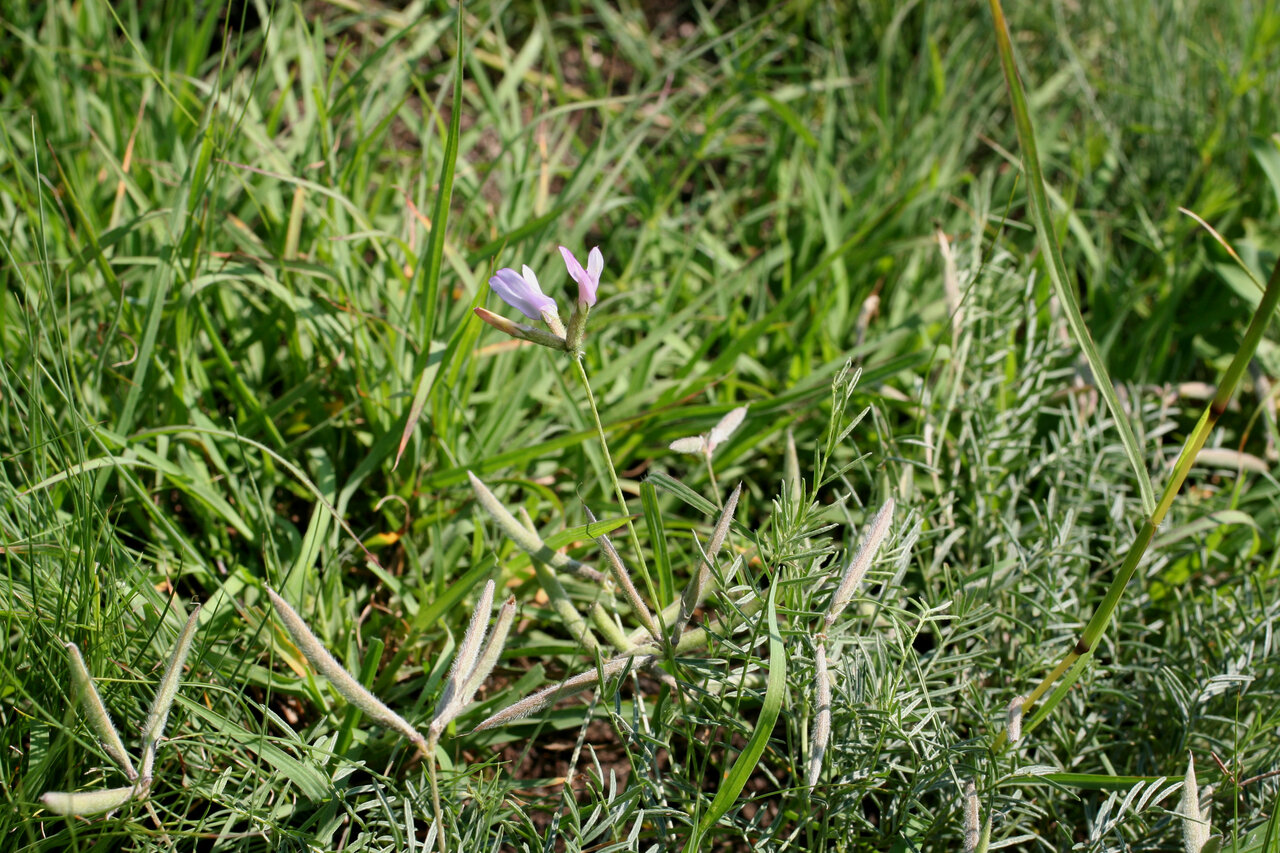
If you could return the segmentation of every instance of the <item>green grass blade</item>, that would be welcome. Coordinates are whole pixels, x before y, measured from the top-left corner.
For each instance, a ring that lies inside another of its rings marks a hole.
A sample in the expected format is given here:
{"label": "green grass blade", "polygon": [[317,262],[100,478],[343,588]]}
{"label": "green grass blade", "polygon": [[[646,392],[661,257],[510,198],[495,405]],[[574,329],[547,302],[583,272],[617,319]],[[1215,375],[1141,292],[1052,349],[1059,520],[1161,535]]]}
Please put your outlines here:
{"label": "green grass blade", "polygon": [[[463,11],[459,6],[456,35],[456,61],[454,70],[453,107],[442,160],[438,187],[424,263],[419,264],[422,276],[422,301],[419,334],[423,352],[422,359],[429,361],[439,296],[439,289],[447,225],[459,148],[460,126],[463,109],[462,86],[464,64]],[[425,370],[425,364],[417,370],[418,382],[396,454],[395,465],[399,462],[410,437],[417,424],[438,372]]]}
{"label": "green grass blade", "polygon": [[994,19],[997,46],[1009,93],[1019,140],[1022,147],[1028,197],[1041,250],[1045,257],[1050,279],[1073,335],[1088,363],[1096,384],[1119,431],[1124,450],[1134,471],[1144,510],[1148,515],[1154,511],[1156,504],[1154,493],[1144,460],[1144,455],[1128,418],[1121,406],[1108,372],[1082,316],[1055,233],[1028,103],[1018,74],[1009,32],[999,0],[989,0]]}
{"label": "green grass blade", "polygon": [[691,835],[685,851],[699,850],[702,838],[731,807],[754,771],[767,745],[783,703],[786,683],[787,659],[785,647],[778,628],[776,606],[776,586],[770,586],[766,609],[766,615],[769,634],[769,661],[765,695],[755,728],[720,787],[708,810],[701,818],[696,832]]}

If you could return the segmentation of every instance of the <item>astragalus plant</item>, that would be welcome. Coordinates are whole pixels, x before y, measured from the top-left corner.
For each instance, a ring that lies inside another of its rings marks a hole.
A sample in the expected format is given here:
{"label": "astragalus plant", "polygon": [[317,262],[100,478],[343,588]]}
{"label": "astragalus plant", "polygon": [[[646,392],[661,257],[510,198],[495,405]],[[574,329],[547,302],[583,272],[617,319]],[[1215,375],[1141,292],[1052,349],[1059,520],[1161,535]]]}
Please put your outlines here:
{"label": "astragalus plant", "polygon": [[157,750],[164,737],[170,711],[178,694],[184,666],[193,644],[199,622],[200,606],[192,609],[175,643],[164,672],[157,686],[146,720],[141,729],[141,756],[135,767],[78,648],[73,642],[67,644],[72,684],[92,728],[106,753],[120,766],[130,784],[116,788],[79,792],[46,792],[40,799],[51,812],[65,815],[86,816],[114,810],[135,799],[141,799],[158,827],[163,832],[159,817],[146,798],[153,784]]}

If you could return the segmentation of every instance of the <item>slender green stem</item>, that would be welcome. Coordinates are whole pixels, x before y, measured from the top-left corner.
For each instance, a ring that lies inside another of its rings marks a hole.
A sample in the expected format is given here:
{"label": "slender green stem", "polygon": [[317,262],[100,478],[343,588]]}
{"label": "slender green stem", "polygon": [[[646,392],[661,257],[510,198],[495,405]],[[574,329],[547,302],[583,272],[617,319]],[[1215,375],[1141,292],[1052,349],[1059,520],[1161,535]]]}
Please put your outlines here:
{"label": "slender green stem", "polygon": [[1049,277],[1067,323],[1093,374],[1095,385],[1107,405],[1134,473],[1144,513],[1152,513],[1155,507],[1154,492],[1141,449],[1129,419],[1120,403],[1105,365],[1081,313],[1075,293],[1073,280],[1069,274],[1055,233],[1028,102],[1017,70],[1012,44],[1000,0],[988,0],[994,19],[997,48],[1011,101],[1012,112],[1022,150],[1029,206]]}
{"label": "slender green stem", "polygon": [[[637,533],[631,519],[625,496],[620,484],[595,399],[581,355],[572,358],[591,410],[599,442],[605,457],[607,470],[613,486],[620,509],[625,518],[631,545],[639,565],[641,574],[651,601],[658,601],[647,567]],[[661,614],[657,617],[661,622]]]}
{"label": "slender green stem", "polygon": [[717,508],[723,508],[723,503],[715,474],[712,461],[712,457],[710,453],[703,453],[713,494],[716,502]]}

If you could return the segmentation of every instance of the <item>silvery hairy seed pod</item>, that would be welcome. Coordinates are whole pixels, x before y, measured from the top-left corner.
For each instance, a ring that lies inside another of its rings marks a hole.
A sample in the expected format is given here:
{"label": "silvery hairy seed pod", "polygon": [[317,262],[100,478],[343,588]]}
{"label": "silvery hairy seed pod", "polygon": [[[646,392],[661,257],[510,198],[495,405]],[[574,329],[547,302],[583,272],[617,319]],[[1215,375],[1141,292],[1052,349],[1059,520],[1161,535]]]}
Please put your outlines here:
{"label": "silvery hairy seed pod", "polygon": [[831,627],[847,605],[853,594],[864,578],[888,532],[895,506],[894,500],[889,498],[866,527],[858,551],[848,565],[829,604],[825,619],[824,632]]}
{"label": "silvery hairy seed pod", "polygon": [[354,678],[327,650],[305,622],[289,604],[270,587],[265,588],[275,610],[295,644],[316,670],[327,678],[337,692],[346,700],[360,709],[373,722],[401,733],[423,752],[426,753],[426,738],[408,722],[389,708]]}

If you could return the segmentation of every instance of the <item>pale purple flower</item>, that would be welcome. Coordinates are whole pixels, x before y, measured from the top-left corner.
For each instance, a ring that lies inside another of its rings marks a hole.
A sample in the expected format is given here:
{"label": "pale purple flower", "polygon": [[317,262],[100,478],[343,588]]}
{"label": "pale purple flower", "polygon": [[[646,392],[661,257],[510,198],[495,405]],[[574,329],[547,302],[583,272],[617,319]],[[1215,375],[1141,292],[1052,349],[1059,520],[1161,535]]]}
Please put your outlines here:
{"label": "pale purple flower", "polygon": [[556,301],[542,292],[537,277],[531,268],[526,265],[523,268],[523,275],[510,268],[499,269],[489,281],[491,288],[507,303],[520,311],[527,317],[533,320],[546,319],[547,314],[556,315]]}
{"label": "pale purple flower", "polygon": [[588,256],[588,264],[585,270],[568,248],[560,245],[559,249],[571,277],[578,282],[579,288],[578,303],[593,307],[597,300],[597,291],[604,266],[603,257],[598,247],[592,248]]}

